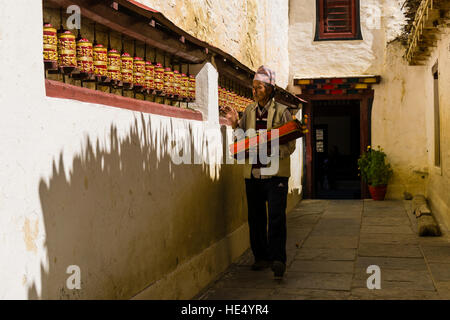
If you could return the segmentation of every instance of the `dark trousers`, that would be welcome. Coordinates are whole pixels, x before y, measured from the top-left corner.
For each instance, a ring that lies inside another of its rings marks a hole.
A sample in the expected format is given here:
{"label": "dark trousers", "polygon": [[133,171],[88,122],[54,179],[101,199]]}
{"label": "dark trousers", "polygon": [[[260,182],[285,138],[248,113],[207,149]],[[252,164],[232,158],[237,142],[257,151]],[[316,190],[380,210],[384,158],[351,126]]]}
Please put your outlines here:
{"label": "dark trousers", "polygon": [[[256,260],[262,260],[281,261],[286,263],[286,211],[288,187],[288,177],[273,177],[269,179],[245,179],[247,200],[248,204],[248,219],[250,235],[250,242],[252,251]],[[268,210],[268,229],[267,226],[267,220],[266,201]]]}

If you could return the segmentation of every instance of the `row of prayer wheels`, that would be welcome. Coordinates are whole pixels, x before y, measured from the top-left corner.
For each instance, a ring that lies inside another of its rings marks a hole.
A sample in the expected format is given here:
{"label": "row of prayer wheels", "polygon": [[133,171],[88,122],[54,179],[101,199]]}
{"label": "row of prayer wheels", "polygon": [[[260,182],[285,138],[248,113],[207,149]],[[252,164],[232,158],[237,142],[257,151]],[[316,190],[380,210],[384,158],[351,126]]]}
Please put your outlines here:
{"label": "row of prayer wheels", "polygon": [[133,57],[129,54],[125,52],[121,55],[116,49],[108,49],[100,44],[94,45],[89,40],[84,38],[76,40],[75,36],[69,30],[58,34],[56,29],[50,24],[44,24],[44,61],[57,63],[58,67],[69,67],[78,68],[80,72],[101,76],[108,77],[113,80],[125,83],[132,84],[136,87],[152,90],[156,90],[158,94],[162,93],[167,96],[176,96],[187,99],[195,100],[195,92],[196,80],[194,75],[189,76],[176,70],[172,71],[169,67],[164,68],[160,63],[154,64],[139,57]]}
{"label": "row of prayer wheels", "polygon": [[236,93],[231,90],[226,89],[219,86],[219,107],[229,107],[233,108],[239,112],[243,112],[247,106],[253,102],[253,100],[246,97],[240,95]]}

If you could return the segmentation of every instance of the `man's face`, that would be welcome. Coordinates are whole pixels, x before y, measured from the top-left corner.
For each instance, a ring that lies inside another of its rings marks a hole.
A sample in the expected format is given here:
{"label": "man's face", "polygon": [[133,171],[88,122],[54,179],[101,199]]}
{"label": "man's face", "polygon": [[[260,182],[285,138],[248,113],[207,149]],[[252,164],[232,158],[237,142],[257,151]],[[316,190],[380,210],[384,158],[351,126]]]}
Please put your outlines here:
{"label": "man's face", "polygon": [[263,102],[267,100],[271,93],[271,90],[266,87],[264,83],[258,80],[253,80],[253,87],[252,89],[254,100],[259,103],[259,102]]}

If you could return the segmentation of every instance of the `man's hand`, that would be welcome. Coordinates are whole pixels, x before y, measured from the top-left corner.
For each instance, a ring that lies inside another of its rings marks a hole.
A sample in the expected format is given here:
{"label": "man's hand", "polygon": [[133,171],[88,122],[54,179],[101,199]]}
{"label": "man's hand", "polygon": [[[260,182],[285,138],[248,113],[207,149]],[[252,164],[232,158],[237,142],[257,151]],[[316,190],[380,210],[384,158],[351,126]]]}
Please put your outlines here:
{"label": "man's hand", "polygon": [[239,119],[239,115],[237,111],[235,109],[228,106],[225,106],[221,108],[220,111],[229,122],[231,125],[234,130],[237,127]]}

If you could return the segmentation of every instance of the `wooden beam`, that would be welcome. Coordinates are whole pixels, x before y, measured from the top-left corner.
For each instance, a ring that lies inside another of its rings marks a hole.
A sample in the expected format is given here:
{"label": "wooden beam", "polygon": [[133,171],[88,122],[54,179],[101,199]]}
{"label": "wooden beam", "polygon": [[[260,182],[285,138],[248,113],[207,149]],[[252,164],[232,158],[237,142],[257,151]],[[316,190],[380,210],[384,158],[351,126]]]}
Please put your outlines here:
{"label": "wooden beam", "polygon": [[306,193],[305,198],[313,199],[315,198],[314,185],[314,180],[313,147],[312,145],[313,141],[313,120],[312,107],[312,103],[308,103],[305,107],[304,114],[308,116],[310,123],[310,129],[305,138],[306,150]]}
{"label": "wooden beam", "polygon": [[[366,151],[369,144],[368,120],[368,119],[368,98],[366,97],[360,101],[360,154]],[[361,198],[364,199],[369,197],[369,193],[368,191],[367,184],[361,177]]]}

